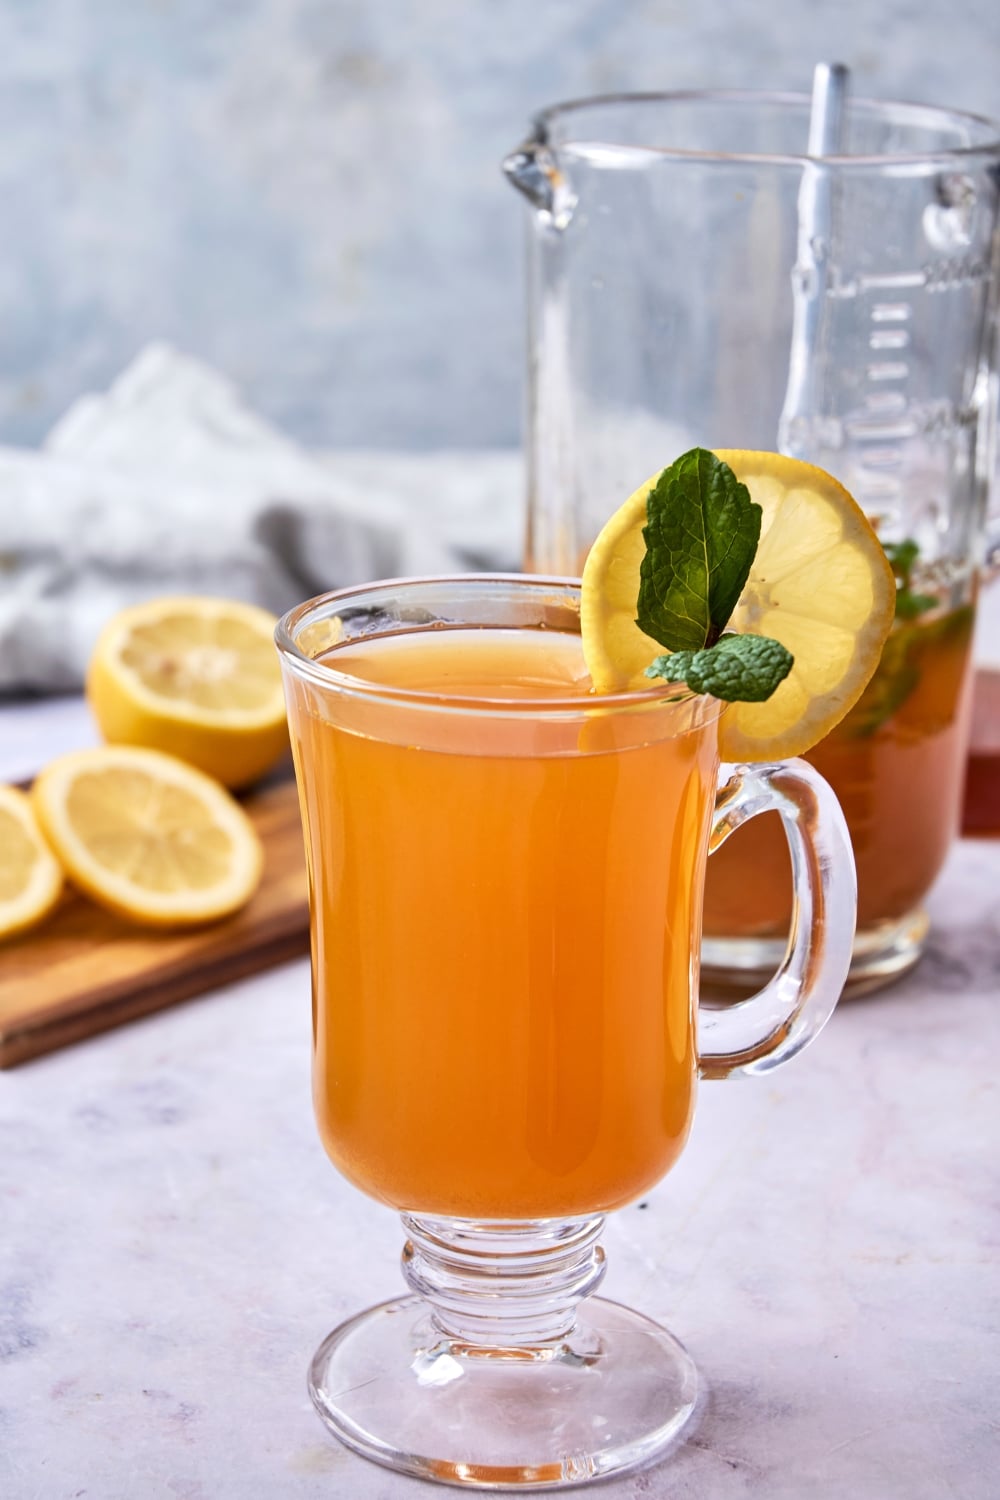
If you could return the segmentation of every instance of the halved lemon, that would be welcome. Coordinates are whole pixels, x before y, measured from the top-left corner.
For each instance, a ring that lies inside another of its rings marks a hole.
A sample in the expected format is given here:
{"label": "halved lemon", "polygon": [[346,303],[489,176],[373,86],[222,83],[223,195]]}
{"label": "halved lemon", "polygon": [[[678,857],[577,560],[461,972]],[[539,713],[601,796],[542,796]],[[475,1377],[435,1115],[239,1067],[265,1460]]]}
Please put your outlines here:
{"label": "halved lemon", "polygon": [[122,746],[104,746],[67,753],[51,762],[37,777],[30,796],[39,824],[73,883],[98,903],[129,920],[161,927],[184,927],[214,920],[235,911],[249,899],[259,884],[263,861],[262,847],[248,816],[221,784],[177,758],[154,750]]}
{"label": "halved lemon", "polygon": [[[774,453],[716,449],[763,510],[761,534],[756,557],[728,628],[776,638],[795,656],[791,672],[766,702],[729,704],[719,723],[720,752],[727,761],[777,760],[801,754],[819,742],[857,701],[875,670],[895,614],[896,581],[876,534],[859,506],[839,482],[815,466]],[[663,648],[641,631],[635,622],[648,494],[659,475],[644,483],[607,522],[590,549],[582,579],[581,622],[584,656],[597,693],[650,685],[643,672]]]}
{"label": "halved lemon", "polygon": [[121,611],[104,628],[92,654],[87,676],[87,696],[102,734],[108,742],[156,748],[177,756],[233,788],[247,785],[269,770],[289,747],[280,671],[273,641],[275,617],[254,605],[205,597],[163,597]]}
{"label": "halved lemon", "polygon": [[41,921],[55,905],[63,887],[63,872],[39,829],[28,796],[16,787],[0,784],[0,940],[29,929]]}

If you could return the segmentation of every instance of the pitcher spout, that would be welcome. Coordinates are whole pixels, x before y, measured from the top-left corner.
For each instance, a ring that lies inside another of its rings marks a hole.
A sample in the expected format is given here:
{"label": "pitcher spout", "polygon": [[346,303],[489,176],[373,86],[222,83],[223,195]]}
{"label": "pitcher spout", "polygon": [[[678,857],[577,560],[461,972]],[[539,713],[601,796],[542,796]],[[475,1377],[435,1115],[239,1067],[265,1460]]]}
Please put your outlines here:
{"label": "pitcher spout", "polygon": [[543,139],[529,139],[503,160],[503,170],[508,179],[552,226],[562,229],[569,223],[576,200],[550,146]]}

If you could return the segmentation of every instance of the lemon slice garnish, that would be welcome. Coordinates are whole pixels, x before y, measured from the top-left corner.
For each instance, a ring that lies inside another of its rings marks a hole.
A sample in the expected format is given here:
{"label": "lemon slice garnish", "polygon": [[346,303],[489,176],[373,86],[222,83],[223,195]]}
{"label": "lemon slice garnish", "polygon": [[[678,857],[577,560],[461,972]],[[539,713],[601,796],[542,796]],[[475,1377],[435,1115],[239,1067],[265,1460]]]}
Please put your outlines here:
{"label": "lemon slice garnish", "polygon": [[[875,671],[895,614],[895,579],[880,542],[862,510],[838,481],[818,467],[774,453],[719,449],[716,453],[745,485],[763,513],[758,550],[728,629],[770,636],[785,645],[796,659],[788,676],[765,703],[731,703],[719,721],[720,754],[729,761],[766,761],[799,755],[818,743],[853,706]],[[581,627],[584,655],[597,693],[651,686],[643,671],[663,649],[635,624],[641,564],[645,551],[646,499],[659,475],[646,482],[612,515],[590,549],[582,578]]]}
{"label": "lemon slice garnish", "polygon": [[223,917],[246,903],[259,883],[263,859],[259,838],[246,814],[221,784],[177,758],[152,750],[122,746],[107,746],[68,753],[52,761],[37,777],[30,797],[40,826],[73,883],[101,905],[130,920],[162,927],[184,927]]}
{"label": "lemon slice garnish", "polygon": [[272,767],[287,749],[288,739],[280,670],[273,640],[275,618],[262,608],[233,601],[199,597],[157,599],[122,611],[105,626],[92,654],[87,677],[87,696],[103,737],[112,743],[152,747],[179,757],[232,787],[246,786]]}

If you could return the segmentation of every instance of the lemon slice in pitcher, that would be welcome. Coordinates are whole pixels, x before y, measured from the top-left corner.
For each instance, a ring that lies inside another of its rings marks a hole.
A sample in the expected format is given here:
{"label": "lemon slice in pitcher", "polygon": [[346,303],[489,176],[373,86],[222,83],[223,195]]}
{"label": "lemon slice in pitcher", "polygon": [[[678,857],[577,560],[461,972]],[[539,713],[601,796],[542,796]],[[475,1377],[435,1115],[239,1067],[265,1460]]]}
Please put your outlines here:
{"label": "lemon slice in pitcher", "polygon": [[[716,449],[716,457],[728,465],[762,511],[760,538],[749,574],[727,625],[728,631],[772,637],[792,652],[794,662],[787,676],[765,702],[731,702],[719,722],[720,752],[727,761],[779,760],[802,753],[820,741],[857,701],[875,670],[894,617],[896,584],[881,544],[862,510],[839,482],[815,466],[774,453]],[[655,476],[637,490],[610,518],[590,549],[582,579],[581,622],[584,655],[597,693],[650,686],[644,670],[664,649],[640,629],[636,620],[648,495],[660,476]]]}

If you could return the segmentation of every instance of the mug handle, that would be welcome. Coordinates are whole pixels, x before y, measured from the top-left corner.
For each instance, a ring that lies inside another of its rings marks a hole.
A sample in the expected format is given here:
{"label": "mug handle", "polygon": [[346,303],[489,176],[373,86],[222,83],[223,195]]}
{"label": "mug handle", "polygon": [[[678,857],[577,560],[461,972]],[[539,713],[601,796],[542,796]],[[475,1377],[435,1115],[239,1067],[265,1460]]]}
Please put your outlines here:
{"label": "mug handle", "polygon": [[770,810],[780,814],[789,846],[793,879],[793,905],[788,947],[779,969],[763,989],[741,1002],[698,1006],[699,1076],[710,1079],[767,1072],[789,1060],[817,1036],[836,1006],[849,971],[856,920],[857,890],[853,851],[844,815],[830,786],[805,760],[793,759],[778,764],[721,765],[709,850],[710,856],[743,822]]}

